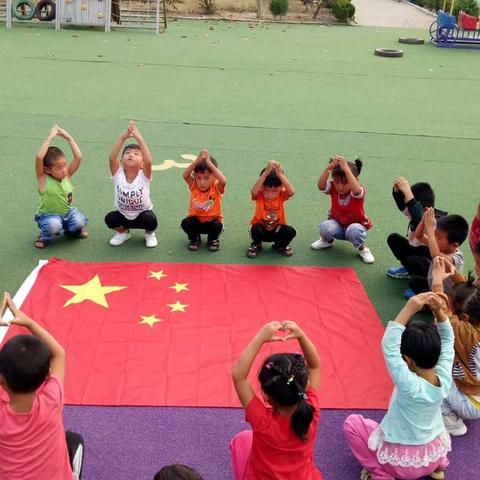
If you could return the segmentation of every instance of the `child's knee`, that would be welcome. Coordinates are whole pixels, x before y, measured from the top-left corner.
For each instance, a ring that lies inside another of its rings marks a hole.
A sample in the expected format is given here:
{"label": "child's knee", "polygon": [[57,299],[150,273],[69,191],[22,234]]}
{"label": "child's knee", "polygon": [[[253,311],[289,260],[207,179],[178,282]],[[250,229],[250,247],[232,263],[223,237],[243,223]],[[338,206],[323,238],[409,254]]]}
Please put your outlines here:
{"label": "child's knee", "polygon": [[320,234],[323,238],[328,237],[326,238],[331,238],[335,235],[336,229],[336,223],[331,220],[327,220],[323,222],[322,222],[319,227]]}
{"label": "child's knee", "polygon": [[60,218],[53,217],[51,218],[44,219],[39,221],[38,224],[43,233],[47,234],[50,236],[56,235],[57,234],[62,230],[63,226],[61,221]]}
{"label": "child's knee", "polygon": [[352,243],[355,247],[359,247],[363,245],[366,239],[366,228],[359,224],[353,224],[346,228],[345,238]]}

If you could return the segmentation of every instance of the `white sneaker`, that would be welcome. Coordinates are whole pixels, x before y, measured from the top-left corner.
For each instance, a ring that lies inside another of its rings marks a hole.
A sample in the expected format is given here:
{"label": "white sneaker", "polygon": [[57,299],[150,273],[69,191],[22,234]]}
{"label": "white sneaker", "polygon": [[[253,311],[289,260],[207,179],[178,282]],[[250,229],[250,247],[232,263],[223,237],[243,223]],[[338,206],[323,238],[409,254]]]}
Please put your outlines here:
{"label": "white sneaker", "polygon": [[332,247],[334,242],[333,241],[329,242],[325,241],[321,238],[320,238],[311,244],[311,248],[315,250],[319,250],[328,248]]}
{"label": "white sneaker", "polygon": [[455,436],[459,436],[463,435],[467,432],[467,428],[462,419],[458,417],[454,412],[447,415],[443,415],[443,421],[447,431],[450,435]]}
{"label": "white sneaker", "polygon": [[146,233],[144,234],[146,245],[146,247],[151,248],[155,247],[158,245],[158,241],[156,237],[155,232],[151,232],[153,233]]}
{"label": "white sneaker", "polygon": [[374,263],[375,259],[369,248],[365,247],[363,249],[359,249],[359,254],[365,264],[370,264]]}
{"label": "white sneaker", "polygon": [[109,240],[110,245],[114,246],[118,246],[122,244],[131,238],[131,236],[129,232],[118,232]]}

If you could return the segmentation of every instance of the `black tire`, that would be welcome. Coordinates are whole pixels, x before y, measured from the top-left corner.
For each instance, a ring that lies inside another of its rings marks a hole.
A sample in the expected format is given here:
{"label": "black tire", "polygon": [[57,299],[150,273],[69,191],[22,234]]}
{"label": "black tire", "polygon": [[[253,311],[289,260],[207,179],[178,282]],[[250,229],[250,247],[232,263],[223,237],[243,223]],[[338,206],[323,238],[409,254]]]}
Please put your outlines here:
{"label": "black tire", "polygon": [[[17,0],[12,3],[12,15],[19,20],[25,21],[33,19],[35,15],[35,7],[32,0]],[[23,4],[31,9],[26,14],[22,13],[20,8]]]}
{"label": "black tire", "polygon": [[405,44],[420,45],[425,43],[425,41],[423,38],[407,37],[401,37],[398,39],[399,43]]}
{"label": "black tire", "polygon": [[[56,7],[55,3],[51,0],[40,0],[36,5],[35,14],[36,18],[41,21],[51,21],[55,19],[56,13]],[[44,11],[47,13],[43,14],[43,12]]]}
{"label": "black tire", "polygon": [[404,52],[401,50],[395,49],[377,48],[374,53],[378,56],[385,57],[402,57]]}

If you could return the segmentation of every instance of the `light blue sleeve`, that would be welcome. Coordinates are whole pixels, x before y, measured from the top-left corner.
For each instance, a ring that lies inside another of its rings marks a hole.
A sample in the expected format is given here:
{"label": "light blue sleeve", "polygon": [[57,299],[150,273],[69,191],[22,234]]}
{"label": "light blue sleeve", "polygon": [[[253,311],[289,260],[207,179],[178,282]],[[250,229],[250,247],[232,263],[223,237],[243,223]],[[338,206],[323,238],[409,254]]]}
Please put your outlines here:
{"label": "light blue sleeve", "polygon": [[401,336],[406,327],[395,321],[388,322],[382,341],[382,348],[387,368],[398,391],[405,393],[416,393],[419,389],[419,383],[417,375],[410,371],[400,352]]}
{"label": "light blue sleeve", "polygon": [[449,391],[452,385],[452,367],[455,354],[454,347],[454,333],[449,319],[446,321],[437,323],[437,326],[441,341],[441,353],[435,370],[441,382],[442,388],[447,392]]}

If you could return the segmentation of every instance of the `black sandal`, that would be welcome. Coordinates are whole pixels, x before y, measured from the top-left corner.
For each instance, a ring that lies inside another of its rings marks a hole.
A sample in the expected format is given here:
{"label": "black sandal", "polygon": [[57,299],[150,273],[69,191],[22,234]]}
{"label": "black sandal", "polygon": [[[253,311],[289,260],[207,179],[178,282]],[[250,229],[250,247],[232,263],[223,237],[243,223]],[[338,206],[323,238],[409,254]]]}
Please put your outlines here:
{"label": "black sandal", "polygon": [[209,242],[208,243],[208,248],[210,252],[216,252],[218,251],[220,247],[220,243],[218,239],[217,239]]}
{"label": "black sandal", "polygon": [[198,238],[195,240],[190,242],[188,246],[188,249],[191,251],[198,251],[200,248],[201,244],[201,240],[202,239]]}
{"label": "black sandal", "polygon": [[42,240],[40,236],[35,240],[34,245],[37,249],[45,249],[47,245],[47,243],[43,240]]}
{"label": "black sandal", "polygon": [[247,257],[251,258],[255,258],[262,249],[262,245],[260,244],[258,244],[252,243],[249,249],[247,250],[246,255]]}
{"label": "black sandal", "polygon": [[287,257],[291,257],[293,254],[294,253],[291,247],[290,246],[282,247],[281,247],[274,244],[273,243],[272,248],[276,250],[282,255]]}

